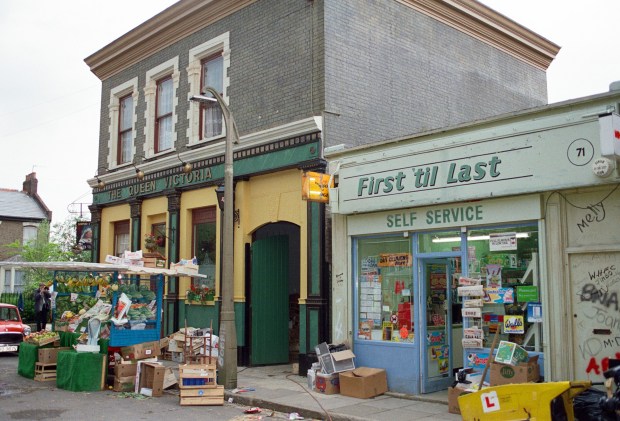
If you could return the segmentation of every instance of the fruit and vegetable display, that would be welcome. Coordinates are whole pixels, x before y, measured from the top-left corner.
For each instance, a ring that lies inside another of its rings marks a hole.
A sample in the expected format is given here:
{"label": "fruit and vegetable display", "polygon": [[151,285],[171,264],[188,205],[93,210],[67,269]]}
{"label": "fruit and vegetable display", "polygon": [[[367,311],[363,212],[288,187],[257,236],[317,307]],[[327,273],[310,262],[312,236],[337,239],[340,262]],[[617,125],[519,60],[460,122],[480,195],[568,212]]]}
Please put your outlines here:
{"label": "fruit and vegetable display", "polygon": [[26,336],[25,341],[37,345],[44,345],[61,339],[57,332],[45,331],[41,332],[32,332],[30,335]]}

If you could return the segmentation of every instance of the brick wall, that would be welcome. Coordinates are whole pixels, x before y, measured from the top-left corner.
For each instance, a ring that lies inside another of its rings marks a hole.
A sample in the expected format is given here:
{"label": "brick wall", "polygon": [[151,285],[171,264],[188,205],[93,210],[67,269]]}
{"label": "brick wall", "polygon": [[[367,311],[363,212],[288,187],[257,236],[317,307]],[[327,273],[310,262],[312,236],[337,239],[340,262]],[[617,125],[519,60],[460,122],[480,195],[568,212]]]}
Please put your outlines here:
{"label": "brick wall", "polygon": [[377,0],[325,0],[326,112],[325,120],[326,142],[330,145],[345,143],[358,145],[385,139],[391,139],[436,128],[449,126],[503,113],[545,104],[547,97],[545,72],[534,68],[509,55],[395,1]]}
{"label": "brick wall", "polygon": [[6,260],[12,256],[16,254],[16,250],[11,248],[6,247],[6,245],[14,242],[17,240],[22,241],[23,235],[23,223],[14,221],[2,221],[0,224],[0,261]]}

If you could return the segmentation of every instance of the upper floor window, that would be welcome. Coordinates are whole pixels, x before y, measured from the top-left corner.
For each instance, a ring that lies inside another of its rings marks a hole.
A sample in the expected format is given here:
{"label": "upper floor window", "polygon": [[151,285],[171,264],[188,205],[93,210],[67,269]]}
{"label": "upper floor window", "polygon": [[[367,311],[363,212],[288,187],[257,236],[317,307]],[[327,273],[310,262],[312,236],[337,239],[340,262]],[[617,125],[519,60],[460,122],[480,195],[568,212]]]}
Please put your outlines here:
{"label": "upper floor window", "polygon": [[29,224],[29,225],[24,224],[23,227],[23,235],[22,240],[23,238],[22,244],[26,244],[37,240],[38,228],[38,226],[33,224]]}
{"label": "upper floor window", "polygon": [[[208,87],[214,88],[222,97],[223,95],[223,58],[220,51],[217,55],[208,58],[202,61],[201,71],[202,75],[201,82],[201,91],[207,96],[212,97],[213,95],[209,92],[205,92],[203,88]],[[201,108],[200,119],[200,140],[222,135],[223,120],[221,108],[218,103],[214,102],[209,104],[200,103]]]}
{"label": "upper floor window", "polygon": [[[212,96],[202,90],[208,86],[214,88],[221,96],[226,103],[228,103],[228,95],[229,79],[227,75],[230,61],[229,33],[227,32],[193,48],[189,52],[189,63],[187,69],[189,88],[189,96],[201,94]],[[191,101],[187,116],[189,123],[187,132],[188,144],[193,145],[225,136],[226,128],[223,120],[220,106],[216,103],[206,104]]]}
{"label": "upper floor window", "polygon": [[173,93],[173,84],[172,77],[167,77],[157,82],[157,96],[155,130],[156,141],[155,142],[155,152],[158,153],[172,148],[172,115]]}
{"label": "upper floor window", "polygon": [[132,151],[133,145],[133,96],[129,94],[120,99],[119,121],[117,161],[119,165],[130,162],[132,160],[133,150]]}
{"label": "upper floor window", "polygon": [[126,82],[111,89],[110,94],[109,107],[109,124],[108,131],[109,135],[108,144],[108,167],[112,169],[132,162],[136,151],[136,130],[135,130],[137,118],[135,108],[138,98],[138,78],[134,78]]}
{"label": "upper floor window", "polygon": [[169,152],[175,149],[176,136],[177,114],[178,99],[177,95],[179,84],[178,57],[175,57],[147,71],[144,91],[146,107],[145,114],[145,134],[144,158],[151,158],[157,154]]}

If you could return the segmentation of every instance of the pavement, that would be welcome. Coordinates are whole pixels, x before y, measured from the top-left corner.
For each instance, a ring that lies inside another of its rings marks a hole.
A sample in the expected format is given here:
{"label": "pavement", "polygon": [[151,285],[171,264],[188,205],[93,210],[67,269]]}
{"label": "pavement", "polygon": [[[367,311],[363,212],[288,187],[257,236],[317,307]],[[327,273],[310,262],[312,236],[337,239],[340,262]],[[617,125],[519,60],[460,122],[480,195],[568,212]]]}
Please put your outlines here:
{"label": "pavement", "polygon": [[[266,408],[260,414],[268,414],[269,410],[290,414],[297,413],[305,419],[326,420],[348,420],[353,421],[376,420],[396,421],[403,420],[461,420],[460,416],[448,412],[448,396],[447,391],[421,395],[409,395],[389,393],[368,399],[359,399],[336,394],[328,395],[308,390],[307,379],[293,373],[293,365],[282,365],[259,367],[238,367],[237,390],[225,390],[225,401],[250,407]],[[174,368],[175,364],[166,360],[165,364]]]}

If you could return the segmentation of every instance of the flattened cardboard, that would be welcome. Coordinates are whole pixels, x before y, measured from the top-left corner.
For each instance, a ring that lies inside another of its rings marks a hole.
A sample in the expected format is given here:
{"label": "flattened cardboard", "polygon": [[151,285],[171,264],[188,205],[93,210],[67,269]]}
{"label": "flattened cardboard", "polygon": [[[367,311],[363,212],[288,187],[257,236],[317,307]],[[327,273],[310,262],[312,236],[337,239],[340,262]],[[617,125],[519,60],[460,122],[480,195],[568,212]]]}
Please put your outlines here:
{"label": "flattened cardboard", "polygon": [[340,373],[340,392],[342,395],[365,399],[380,395],[388,391],[386,370],[366,367],[361,367],[353,370]]}

